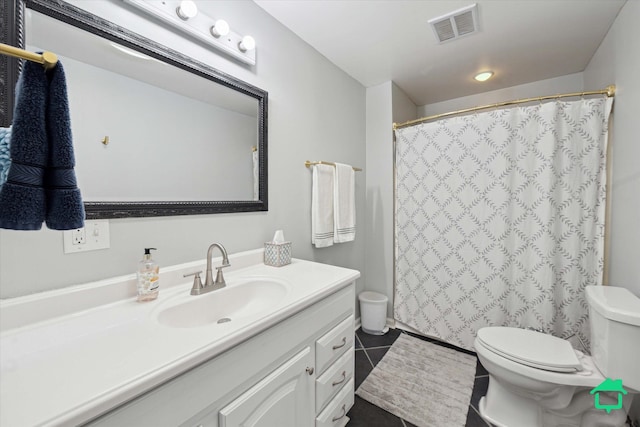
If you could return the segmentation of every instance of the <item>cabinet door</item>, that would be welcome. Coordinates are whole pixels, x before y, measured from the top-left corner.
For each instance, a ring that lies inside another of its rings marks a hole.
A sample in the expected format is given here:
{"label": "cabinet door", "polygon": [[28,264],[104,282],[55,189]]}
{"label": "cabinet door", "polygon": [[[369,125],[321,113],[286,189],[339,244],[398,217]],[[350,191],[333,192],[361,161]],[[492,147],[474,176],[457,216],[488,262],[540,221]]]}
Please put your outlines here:
{"label": "cabinet door", "polygon": [[310,348],[306,347],[224,408],[219,413],[219,427],[308,427],[312,427],[314,423],[314,384],[315,376],[308,373],[307,368],[313,368],[314,363]]}

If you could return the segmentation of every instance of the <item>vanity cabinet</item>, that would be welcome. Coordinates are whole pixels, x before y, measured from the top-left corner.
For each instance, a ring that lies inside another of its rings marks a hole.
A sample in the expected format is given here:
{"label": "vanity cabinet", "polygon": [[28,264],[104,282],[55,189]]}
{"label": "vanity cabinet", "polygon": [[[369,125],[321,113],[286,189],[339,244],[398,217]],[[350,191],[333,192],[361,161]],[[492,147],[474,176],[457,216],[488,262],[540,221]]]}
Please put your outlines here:
{"label": "vanity cabinet", "polygon": [[355,284],[352,283],[275,325],[269,327],[227,351],[184,373],[88,423],[92,426],[114,426],[132,425],[141,426],[230,427],[242,426],[281,427],[343,427],[348,421],[347,413],[354,401],[354,322]]}

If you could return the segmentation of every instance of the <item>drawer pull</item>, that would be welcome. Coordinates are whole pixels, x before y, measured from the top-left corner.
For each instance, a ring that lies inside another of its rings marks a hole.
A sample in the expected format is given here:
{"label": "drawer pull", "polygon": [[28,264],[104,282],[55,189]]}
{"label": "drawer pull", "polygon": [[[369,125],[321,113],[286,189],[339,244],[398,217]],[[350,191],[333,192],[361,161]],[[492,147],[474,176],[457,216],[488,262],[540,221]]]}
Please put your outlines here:
{"label": "drawer pull", "polygon": [[342,379],[340,381],[336,381],[332,382],[332,386],[335,386],[344,383],[344,382],[346,379],[346,371],[342,371]]}
{"label": "drawer pull", "polygon": [[343,337],[342,342],[343,343],[339,345],[335,345],[331,348],[334,350],[336,350],[345,346],[347,341],[346,337]]}
{"label": "drawer pull", "polygon": [[314,368],[312,367],[308,367],[307,366],[306,371],[309,375],[313,375],[314,371]]}
{"label": "drawer pull", "polygon": [[335,422],[343,418],[346,414],[346,404],[343,404],[342,409],[342,414],[340,416],[332,418],[332,422]]}

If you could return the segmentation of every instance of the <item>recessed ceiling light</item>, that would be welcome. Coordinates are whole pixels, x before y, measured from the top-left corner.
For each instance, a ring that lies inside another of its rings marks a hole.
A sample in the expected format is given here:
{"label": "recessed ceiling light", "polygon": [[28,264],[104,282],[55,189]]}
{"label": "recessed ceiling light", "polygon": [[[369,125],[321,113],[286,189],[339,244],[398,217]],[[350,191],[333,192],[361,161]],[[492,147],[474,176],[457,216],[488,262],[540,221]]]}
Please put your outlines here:
{"label": "recessed ceiling light", "polygon": [[480,82],[483,82],[487,80],[493,76],[494,74],[494,72],[490,71],[486,71],[478,74],[474,77],[474,79]]}

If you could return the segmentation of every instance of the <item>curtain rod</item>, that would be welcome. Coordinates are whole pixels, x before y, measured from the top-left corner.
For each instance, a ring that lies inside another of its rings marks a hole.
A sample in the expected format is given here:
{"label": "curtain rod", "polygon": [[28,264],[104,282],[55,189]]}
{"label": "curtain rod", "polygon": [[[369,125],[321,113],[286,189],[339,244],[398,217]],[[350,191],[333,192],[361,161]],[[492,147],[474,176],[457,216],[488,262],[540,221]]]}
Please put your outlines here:
{"label": "curtain rod", "polygon": [[537,97],[515,100],[480,106],[439,114],[408,121],[401,123],[393,123],[393,130],[394,130],[419,124],[432,120],[487,109],[496,108],[530,102],[536,102],[553,99],[557,99],[569,97],[578,97],[592,95],[600,95],[604,94],[608,97],[614,97],[616,88],[615,85],[609,85],[606,89],[593,91],[569,93],[552,95]]}
{"label": "curtain rod", "polygon": [[49,52],[44,52],[41,54],[34,53],[23,50],[6,44],[0,43],[0,54],[2,54],[19,58],[42,64],[46,70],[53,68],[57,64],[58,60],[57,56],[53,53]]}
{"label": "curtain rod", "polygon": [[[336,164],[332,162],[320,161],[307,161],[309,160],[305,161],[305,165],[308,169],[309,168],[314,165],[320,164],[334,166],[335,168]],[[353,167],[353,170],[356,171],[362,171],[362,169],[361,168]]]}

